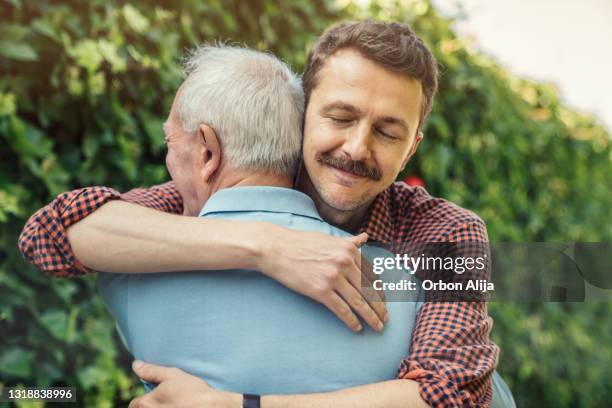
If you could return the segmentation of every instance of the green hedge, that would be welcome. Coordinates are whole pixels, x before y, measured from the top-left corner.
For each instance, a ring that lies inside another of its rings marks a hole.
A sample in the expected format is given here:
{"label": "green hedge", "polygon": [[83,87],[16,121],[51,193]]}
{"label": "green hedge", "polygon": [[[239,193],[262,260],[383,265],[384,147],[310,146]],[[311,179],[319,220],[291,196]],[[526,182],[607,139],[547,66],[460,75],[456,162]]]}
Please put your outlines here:
{"label": "green hedge", "polygon": [[[127,369],[129,359],[119,344],[111,321],[95,293],[93,279],[51,280],[23,262],[16,248],[17,235],[29,215],[61,191],[85,185],[109,185],[123,190],[167,180],[161,125],[181,77],[178,60],[185,50],[198,42],[220,38],[274,52],[301,72],[309,44],[332,22],[348,17],[407,21],[433,48],[443,67],[440,90],[421,149],[405,173],[422,177],[431,193],[450,199],[479,213],[487,223],[492,241],[608,241],[612,238],[611,193],[612,148],[609,134],[591,119],[562,105],[554,87],[513,78],[493,61],[456,38],[449,21],[440,17],[427,1],[374,3],[363,10],[351,3],[339,10],[332,1],[212,1],[139,2],[135,4],[119,1],[51,1],[25,2],[13,0],[0,3],[0,236],[0,381],[4,384],[56,385],[69,384],[79,388],[81,405],[103,407],[123,405],[139,388]],[[603,361],[610,361],[612,305],[555,304],[522,305],[492,304],[490,310],[496,321],[493,337],[502,349],[500,371],[514,389],[519,406],[599,406],[612,397],[612,371]]]}

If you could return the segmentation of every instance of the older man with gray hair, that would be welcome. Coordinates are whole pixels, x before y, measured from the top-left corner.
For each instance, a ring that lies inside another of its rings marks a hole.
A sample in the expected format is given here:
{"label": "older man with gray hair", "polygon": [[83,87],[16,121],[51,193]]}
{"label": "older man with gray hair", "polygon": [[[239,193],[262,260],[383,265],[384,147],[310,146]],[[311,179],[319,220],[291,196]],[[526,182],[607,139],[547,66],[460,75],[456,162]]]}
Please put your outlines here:
{"label": "older man with gray hair", "polygon": [[206,201],[215,191],[238,185],[277,185],[291,188],[300,157],[302,138],[300,126],[303,114],[304,95],[299,78],[283,63],[271,55],[243,48],[223,46],[207,46],[195,49],[185,61],[186,79],[180,87],[164,127],[168,149],[167,162],[168,169],[185,203],[185,215],[197,215]]}

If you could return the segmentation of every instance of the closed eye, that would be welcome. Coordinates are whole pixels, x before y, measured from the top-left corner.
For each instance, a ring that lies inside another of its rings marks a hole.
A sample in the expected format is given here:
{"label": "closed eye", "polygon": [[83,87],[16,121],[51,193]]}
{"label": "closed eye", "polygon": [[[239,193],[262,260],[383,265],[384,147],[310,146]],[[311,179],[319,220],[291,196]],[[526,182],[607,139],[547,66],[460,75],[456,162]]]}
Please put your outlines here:
{"label": "closed eye", "polygon": [[394,140],[398,138],[394,136],[383,131],[383,130],[376,128],[376,132],[380,134],[382,136],[386,138]]}
{"label": "closed eye", "polygon": [[339,124],[348,124],[354,121],[354,120],[350,118],[346,118],[330,117],[330,118],[334,123]]}

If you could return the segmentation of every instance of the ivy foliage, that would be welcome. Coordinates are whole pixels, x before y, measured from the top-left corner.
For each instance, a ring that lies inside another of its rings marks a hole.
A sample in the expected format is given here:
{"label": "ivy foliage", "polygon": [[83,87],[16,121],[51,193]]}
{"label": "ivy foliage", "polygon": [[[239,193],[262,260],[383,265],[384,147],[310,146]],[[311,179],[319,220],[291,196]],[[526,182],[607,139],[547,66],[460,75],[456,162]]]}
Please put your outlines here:
{"label": "ivy foliage", "polygon": [[[328,25],[345,18],[368,18],[409,22],[434,51],[442,67],[440,90],[420,148],[404,173],[423,177],[429,191],[475,211],[487,222],[491,241],[611,241],[612,178],[612,148],[610,135],[594,119],[565,107],[555,87],[514,77],[453,32],[451,19],[441,17],[428,1],[375,1],[364,8],[345,2],[298,0],[289,2],[221,0],[193,1],[42,0],[35,2],[0,0],[0,319],[0,384],[77,386],[79,405],[101,407],[122,406],[141,390],[128,369],[130,361],[115,335],[114,326],[97,296],[93,279],[50,279],[22,261],[16,247],[18,234],[29,215],[63,191],[86,185],[108,185],[122,190],[166,181],[162,124],[181,78],[180,56],[200,42],[221,39],[273,52],[301,72],[309,45]],[[490,304],[496,322],[493,337],[502,350],[499,370],[512,388],[519,406],[589,407],[603,405],[612,397],[612,368],[603,362],[612,360],[612,305],[606,304]]]}

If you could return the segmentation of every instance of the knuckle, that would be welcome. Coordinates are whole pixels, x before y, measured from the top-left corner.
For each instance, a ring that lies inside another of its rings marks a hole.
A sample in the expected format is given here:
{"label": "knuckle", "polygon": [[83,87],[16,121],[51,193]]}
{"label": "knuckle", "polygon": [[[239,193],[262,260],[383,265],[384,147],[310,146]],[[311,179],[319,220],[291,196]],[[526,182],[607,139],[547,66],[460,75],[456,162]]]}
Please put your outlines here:
{"label": "knuckle", "polygon": [[321,282],[314,285],[313,289],[315,296],[319,297],[321,298],[326,296],[330,293],[331,289],[331,285],[329,283],[325,282]]}
{"label": "knuckle", "polygon": [[356,296],[354,296],[351,300],[351,304],[355,307],[361,309],[368,309],[366,306],[365,302],[362,297]]}
{"label": "knuckle", "polygon": [[352,320],[353,316],[351,311],[349,307],[343,304],[344,305],[339,306],[337,310],[338,313],[341,317]]}
{"label": "knuckle", "polygon": [[369,307],[367,307],[367,309],[366,313],[369,319],[378,322],[379,320],[378,315],[374,310],[373,308]]}
{"label": "knuckle", "polygon": [[347,254],[351,254],[353,249],[355,248],[355,246],[352,242],[348,241],[344,241],[343,240],[341,249],[343,253]]}
{"label": "knuckle", "polygon": [[336,263],[339,267],[343,268],[349,266],[352,262],[352,261],[351,257],[345,254],[342,255],[337,257]]}
{"label": "knuckle", "polygon": [[373,320],[377,319],[375,312],[368,306],[369,307],[365,307],[365,306],[361,308],[360,313],[364,318],[370,320],[370,321]]}
{"label": "knuckle", "polygon": [[326,278],[330,281],[334,281],[339,278],[340,274],[340,272],[338,269],[334,268],[328,268],[325,274]]}
{"label": "knuckle", "polygon": [[376,316],[375,308],[369,303],[365,300],[362,299],[360,300],[362,308],[362,309],[366,311],[364,312],[372,316]]}

